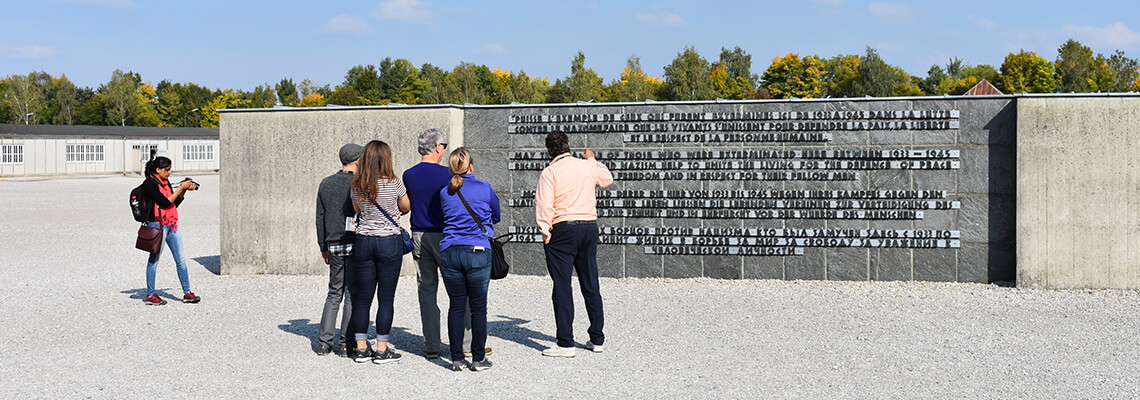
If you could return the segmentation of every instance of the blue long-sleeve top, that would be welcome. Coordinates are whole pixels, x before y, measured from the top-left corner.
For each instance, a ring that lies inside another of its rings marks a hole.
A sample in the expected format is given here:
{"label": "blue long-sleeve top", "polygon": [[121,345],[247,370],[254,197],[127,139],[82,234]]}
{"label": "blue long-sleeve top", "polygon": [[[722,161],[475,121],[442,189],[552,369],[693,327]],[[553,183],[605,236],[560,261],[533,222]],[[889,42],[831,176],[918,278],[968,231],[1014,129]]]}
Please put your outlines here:
{"label": "blue long-sleeve top", "polygon": [[[441,251],[453,245],[489,246],[488,236],[482,232],[461,201],[458,195],[449,194],[446,186],[440,192],[440,201],[444,217],[444,224],[443,235],[440,245]],[[472,174],[460,175],[465,182],[459,190],[480,220],[489,235],[494,236],[493,224],[501,221],[499,200],[489,183],[474,178]]]}

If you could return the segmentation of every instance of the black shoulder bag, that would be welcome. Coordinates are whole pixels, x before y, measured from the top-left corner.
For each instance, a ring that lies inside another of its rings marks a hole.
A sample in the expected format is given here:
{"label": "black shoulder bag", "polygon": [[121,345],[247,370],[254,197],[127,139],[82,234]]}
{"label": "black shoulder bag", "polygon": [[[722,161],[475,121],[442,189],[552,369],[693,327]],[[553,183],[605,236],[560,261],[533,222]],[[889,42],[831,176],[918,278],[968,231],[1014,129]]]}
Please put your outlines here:
{"label": "black shoulder bag", "polygon": [[490,236],[478,217],[466,201],[461,192],[457,190],[456,193],[473,219],[478,225],[480,229],[488,238],[491,250],[492,260],[490,279],[501,279],[507,276],[509,272],[509,266],[505,258],[503,247],[503,242],[499,239]]}

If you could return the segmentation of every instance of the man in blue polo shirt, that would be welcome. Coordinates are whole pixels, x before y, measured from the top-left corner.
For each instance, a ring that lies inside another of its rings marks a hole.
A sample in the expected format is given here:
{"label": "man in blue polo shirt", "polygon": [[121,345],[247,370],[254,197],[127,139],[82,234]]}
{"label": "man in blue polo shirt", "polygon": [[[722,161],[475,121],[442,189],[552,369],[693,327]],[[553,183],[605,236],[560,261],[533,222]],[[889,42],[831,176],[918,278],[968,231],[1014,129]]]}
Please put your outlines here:
{"label": "man in blue polo shirt", "polygon": [[[439,284],[440,246],[444,224],[443,215],[440,199],[440,192],[448,183],[452,176],[447,166],[439,164],[445,153],[447,145],[442,131],[432,128],[419,133],[417,138],[418,150],[422,157],[421,162],[403,172],[403,179],[411,205],[411,215],[410,222],[415,248],[412,253],[417,262],[418,295],[425,347],[425,357],[429,359],[438,358],[441,345],[440,332],[441,328],[439,308],[437,304],[437,295]],[[465,353],[470,353],[471,337],[470,310],[465,315],[465,331],[463,347]],[[486,347],[486,353],[490,353],[492,349]]]}

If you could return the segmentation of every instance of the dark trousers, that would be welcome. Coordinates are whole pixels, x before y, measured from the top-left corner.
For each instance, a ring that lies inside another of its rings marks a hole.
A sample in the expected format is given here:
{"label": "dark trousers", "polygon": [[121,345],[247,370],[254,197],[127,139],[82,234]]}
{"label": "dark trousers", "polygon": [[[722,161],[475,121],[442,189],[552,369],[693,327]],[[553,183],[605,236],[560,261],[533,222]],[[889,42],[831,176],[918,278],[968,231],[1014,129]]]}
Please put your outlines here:
{"label": "dark trousers", "polygon": [[553,282],[552,300],[557,328],[556,334],[558,347],[574,347],[572,326],[574,315],[574,308],[571,283],[572,271],[577,273],[580,288],[583,296],[590,325],[587,331],[592,342],[599,345],[604,344],[603,327],[604,323],[603,304],[600,293],[596,255],[598,240],[598,230],[596,224],[556,224],[551,231],[551,239],[544,247],[545,256],[549,272]]}
{"label": "dark trousers", "polygon": [[441,265],[440,270],[449,299],[448,324],[448,335],[452,362],[464,359],[463,348],[465,329],[465,315],[470,309],[471,343],[472,361],[482,361],[485,357],[485,346],[487,334],[487,297],[491,266],[491,250],[487,248],[477,251],[471,245],[453,245],[441,251]]}
{"label": "dark trousers", "polygon": [[328,291],[320,323],[320,335],[319,340],[321,344],[331,345],[335,335],[338,313],[343,299],[343,315],[340,326],[340,337],[342,344],[354,338],[348,335],[350,318],[352,311],[351,298],[345,299],[347,270],[349,266],[350,256],[343,256],[329,255],[329,280]]}
{"label": "dark trousers", "polygon": [[350,288],[350,294],[352,301],[352,330],[357,340],[363,340],[362,336],[367,334],[372,297],[375,293],[378,304],[376,320],[377,341],[387,342],[391,327],[394,313],[393,302],[402,260],[402,241],[400,235],[376,237],[357,234],[354,246],[352,262],[354,273]]}

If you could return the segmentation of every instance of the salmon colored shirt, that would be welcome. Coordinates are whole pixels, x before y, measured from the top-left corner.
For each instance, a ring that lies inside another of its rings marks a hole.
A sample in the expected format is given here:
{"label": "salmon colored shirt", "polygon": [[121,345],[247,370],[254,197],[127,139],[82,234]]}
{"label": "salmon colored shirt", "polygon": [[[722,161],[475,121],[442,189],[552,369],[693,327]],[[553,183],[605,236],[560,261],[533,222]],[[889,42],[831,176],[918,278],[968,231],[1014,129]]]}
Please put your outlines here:
{"label": "salmon colored shirt", "polygon": [[554,224],[565,221],[597,220],[595,187],[608,187],[613,181],[613,176],[605,165],[593,159],[581,159],[573,157],[567,152],[555,158],[541,173],[535,196],[535,209],[536,219],[545,243],[549,241],[551,228]]}

